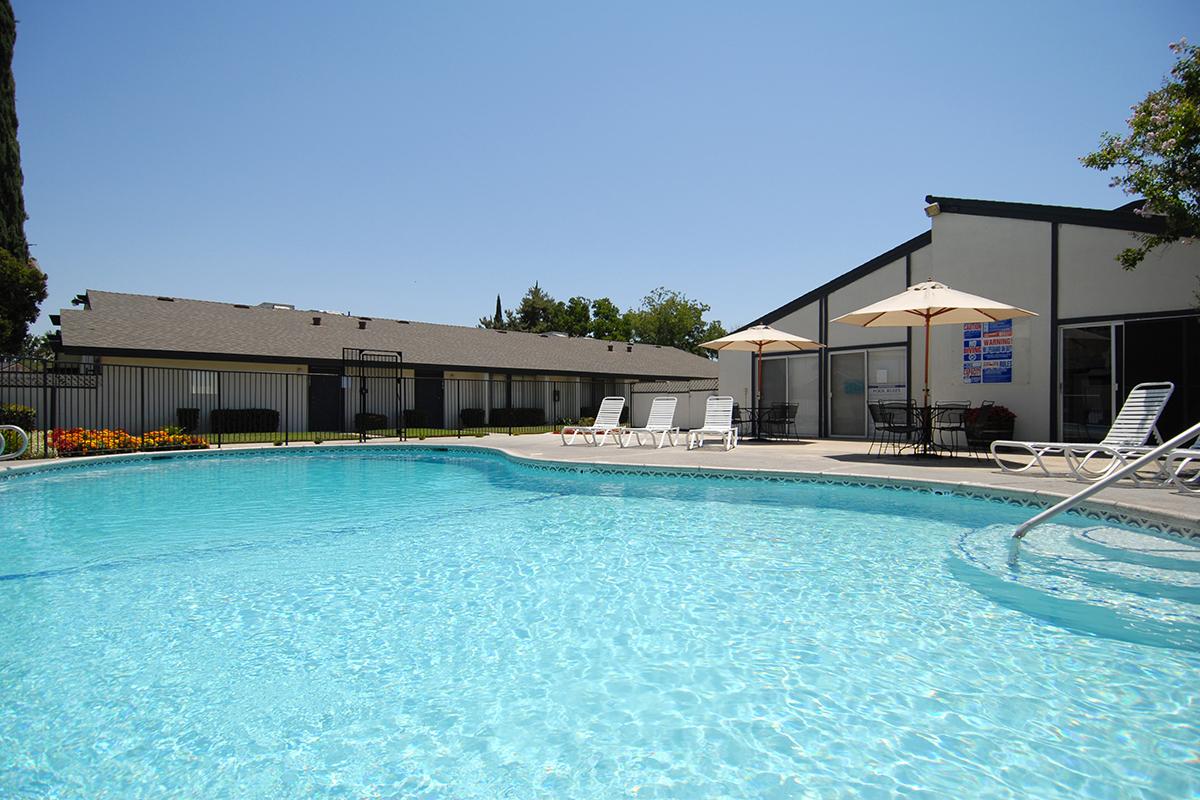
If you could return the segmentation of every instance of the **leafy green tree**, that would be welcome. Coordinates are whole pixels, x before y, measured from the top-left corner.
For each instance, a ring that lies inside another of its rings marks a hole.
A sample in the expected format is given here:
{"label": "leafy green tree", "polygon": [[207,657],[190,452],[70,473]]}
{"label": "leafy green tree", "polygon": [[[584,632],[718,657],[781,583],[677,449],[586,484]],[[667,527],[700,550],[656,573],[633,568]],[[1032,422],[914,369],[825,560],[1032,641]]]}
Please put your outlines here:
{"label": "leafy green tree", "polygon": [[616,341],[629,341],[631,337],[629,320],[609,298],[604,297],[596,299],[591,302],[591,335],[596,339]]}
{"label": "leafy green tree", "polygon": [[53,349],[50,343],[50,334],[46,333],[39,335],[26,335],[18,354],[21,358],[52,359],[54,355]]}
{"label": "leafy green tree", "polygon": [[0,353],[13,354],[19,351],[25,339],[29,325],[37,319],[39,306],[46,297],[46,278],[30,255],[24,231],[26,216],[23,198],[23,178],[20,162],[20,150],[17,136],[18,124],[15,106],[15,83],[11,67],[16,35],[15,19],[10,0],[0,0]]}
{"label": "leafy green tree", "polygon": [[537,282],[527,291],[516,310],[507,312],[505,326],[509,330],[539,333],[547,332],[554,329],[553,324],[559,312],[560,303],[539,287]]}
{"label": "leafy green tree", "polygon": [[38,317],[40,304],[47,296],[46,279],[34,259],[17,257],[6,250],[0,248],[0,354],[16,354],[21,350],[29,327]]}
{"label": "leafy green tree", "polygon": [[574,296],[564,303],[557,303],[556,312],[553,322],[553,330],[564,332],[573,337],[585,337],[591,332],[591,318],[590,301],[586,298],[579,296]]}
{"label": "leafy green tree", "polygon": [[713,358],[713,353],[699,347],[700,343],[725,335],[726,331],[719,321],[706,321],[703,316],[710,310],[710,306],[690,299],[680,292],[659,287],[645,297],[640,307],[630,313],[632,341],[676,347],[686,351]]}
{"label": "leafy green tree", "polygon": [[1104,171],[1119,169],[1124,173],[1113,177],[1110,184],[1132,195],[1144,197],[1146,202],[1138,213],[1162,219],[1164,226],[1161,232],[1137,234],[1139,245],[1122,250],[1116,259],[1127,269],[1133,269],[1143,261],[1149,252],[1161,245],[1200,235],[1200,49],[1182,40],[1169,46],[1177,56],[1177,61],[1160,89],[1150,92],[1143,100],[1131,107],[1132,113],[1128,120],[1129,131],[1124,137],[1105,132],[1098,150],[1079,159],[1084,166]]}

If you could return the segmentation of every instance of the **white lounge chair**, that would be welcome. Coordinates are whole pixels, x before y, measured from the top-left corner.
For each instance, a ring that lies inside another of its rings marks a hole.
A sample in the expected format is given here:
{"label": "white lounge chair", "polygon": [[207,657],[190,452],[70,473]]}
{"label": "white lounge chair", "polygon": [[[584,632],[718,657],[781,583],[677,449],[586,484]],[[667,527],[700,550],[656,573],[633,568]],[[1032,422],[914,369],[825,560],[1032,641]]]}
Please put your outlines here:
{"label": "white lounge chair", "polygon": [[1174,483],[1179,489],[1194,492],[1200,492],[1200,449],[1189,448],[1174,450],[1166,456],[1166,462],[1163,470],[1168,480]]}
{"label": "white lounge chair", "polygon": [[[1048,456],[1062,456],[1071,474],[1085,480],[1098,480],[1139,455],[1149,451],[1144,447],[1152,436],[1161,443],[1156,425],[1175,387],[1171,382],[1140,383],[1132,389],[1104,439],[1098,444],[1051,442],[1032,442],[1001,440],[993,442],[990,449],[992,457],[1000,468],[1006,472],[1019,473],[1038,466],[1046,475],[1053,474],[1042,459]],[[1003,458],[1028,457],[1028,461],[1018,466],[1006,463]]]}
{"label": "white lounge chair", "polygon": [[674,425],[674,416],[677,404],[677,397],[661,396],[653,399],[646,425],[639,428],[631,428],[627,430],[624,439],[620,442],[622,447],[627,447],[635,438],[638,446],[642,445],[641,435],[646,434],[650,440],[653,444],[657,435],[656,448],[662,448],[668,440],[672,446],[676,446],[676,437],[681,429]]}
{"label": "white lounge chair", "polygon": [[[616,396],[603,398],[592,425],[586,426],[578,425],[564,427],[561,432],[562,441],[563,445],[570,445],[575,443],[577,437],[582,436],[584,443],[601,447],[611,434],[617,442],[625,430],[620,423],[620,418],[625,402],[625,397]],[[571,439],[567,439],[567,431],[571,431]]]}
{"label": "white lounge chair", "polygon": [[738,438],[737,429],[732,423],[733,406],[734,402],[733,398],[728,396],[715,396],[707,398],[705,418],[702,427],[690,430],[687,439],[687,448],[701,447],[705,438],[719,438],[723,440],[726,452],[736,446]]}

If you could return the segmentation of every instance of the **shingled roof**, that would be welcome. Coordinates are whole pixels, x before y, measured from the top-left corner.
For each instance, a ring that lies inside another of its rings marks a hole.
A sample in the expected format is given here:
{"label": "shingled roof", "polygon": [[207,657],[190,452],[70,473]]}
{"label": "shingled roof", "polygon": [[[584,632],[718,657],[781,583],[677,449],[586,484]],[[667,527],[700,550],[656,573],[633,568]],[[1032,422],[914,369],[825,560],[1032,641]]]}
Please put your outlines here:
{"label": "shingled roof", "polygon": [[213,358],[304,363],[339,362],[344,348],[401,351],[406,365],[476,370],[653,378],[713,378],[718,372],[714,361],[669,347],[550,335],[509,332],[390,319],[347,316],[337,313],[88,290],[86,308],[60,310],[62,348],[67,353]]}

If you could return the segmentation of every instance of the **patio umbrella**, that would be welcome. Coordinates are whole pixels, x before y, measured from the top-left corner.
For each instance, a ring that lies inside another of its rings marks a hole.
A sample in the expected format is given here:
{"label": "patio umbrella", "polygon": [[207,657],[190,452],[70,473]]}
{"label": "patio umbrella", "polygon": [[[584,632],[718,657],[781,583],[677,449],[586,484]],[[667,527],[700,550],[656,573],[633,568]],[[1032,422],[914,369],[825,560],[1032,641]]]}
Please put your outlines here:
{"label": "patio umbrella", "polygon": [[928,416],[929,400],[929,329],[931,325],[988,322],[1038,315],[1033,312],[978,296],[955,290],[939,282],[931,280],[910,286],[903,292],[853,312],[837,317],[833,321],[865,327],[925,327],[924,405]]}
{"label": "patio umbrella", "polygon": [[762,382],[762,354],[768,352],[780,352],[814,350],[826,346],[821,343],[765,325],[756,325],[708,342],[702,343],[701,347],[718,351],[726,350],[755,352],[759,355],[756,389],[756,410],[761,407]]}

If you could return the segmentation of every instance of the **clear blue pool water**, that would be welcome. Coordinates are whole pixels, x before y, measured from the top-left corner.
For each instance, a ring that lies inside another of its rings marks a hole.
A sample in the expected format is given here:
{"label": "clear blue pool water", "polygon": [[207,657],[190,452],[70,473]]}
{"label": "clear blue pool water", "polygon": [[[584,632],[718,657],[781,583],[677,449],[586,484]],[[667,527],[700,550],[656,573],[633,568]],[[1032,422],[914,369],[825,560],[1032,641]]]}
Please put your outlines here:
{"label": "clear blue pool water", "polygon": [[148,461],[0,480],[0,797],[164,798],[418,797],[422,798],[1119,797],[1191,798],[1200,794],[1200,595],[1195,547],[1076,520],[1044,529],[1013,562],[1002,543],[1027,510],[976,500],[864,488],[539,471],[487,455],[383,451],[296,453]]}

